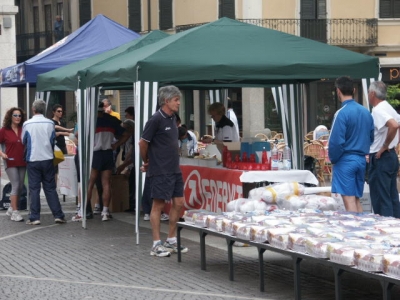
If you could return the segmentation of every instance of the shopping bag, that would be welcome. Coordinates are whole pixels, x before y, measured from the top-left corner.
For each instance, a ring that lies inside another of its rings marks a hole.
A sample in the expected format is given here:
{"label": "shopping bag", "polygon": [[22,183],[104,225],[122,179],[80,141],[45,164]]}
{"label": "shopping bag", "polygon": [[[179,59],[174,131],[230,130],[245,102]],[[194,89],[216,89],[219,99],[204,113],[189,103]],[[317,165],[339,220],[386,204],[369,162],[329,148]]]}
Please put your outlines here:
{"label": "shopping bag", "polygon": [[66,142],[66,146],[68,155],[75,155],[76,153],[76,146],[74,142],[70,140],[67,140]]}
{"label": "shopping bag", "polygon": [[[11,184],[9,181],[4,187],[2,193],[2,197],[0,201],[0,210],[7,210],[10,206],[10,195],[12,188]],[[24,185],[19,198],[18,209],[19,210],[25,210],[27,207],[27,190],[25,186],[26,185]]]}
{"label": "shopping bag", "polygon": [[64,156],[63,152],[56,146],[54,146],[54,156],[53,163],[55,166],[62,162],[65,159]]}

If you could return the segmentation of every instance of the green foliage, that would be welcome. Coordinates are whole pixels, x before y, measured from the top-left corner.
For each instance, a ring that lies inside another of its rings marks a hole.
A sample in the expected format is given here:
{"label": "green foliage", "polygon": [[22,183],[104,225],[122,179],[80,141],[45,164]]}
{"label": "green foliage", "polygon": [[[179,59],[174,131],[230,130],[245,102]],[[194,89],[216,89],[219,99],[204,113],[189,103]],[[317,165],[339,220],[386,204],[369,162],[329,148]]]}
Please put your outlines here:
{"label": "green foliage", "polygon": [[400,107],[400,84],[396,84],[398,85],[388,85],[387,88],[387,100],[395,109],[399,107]]}

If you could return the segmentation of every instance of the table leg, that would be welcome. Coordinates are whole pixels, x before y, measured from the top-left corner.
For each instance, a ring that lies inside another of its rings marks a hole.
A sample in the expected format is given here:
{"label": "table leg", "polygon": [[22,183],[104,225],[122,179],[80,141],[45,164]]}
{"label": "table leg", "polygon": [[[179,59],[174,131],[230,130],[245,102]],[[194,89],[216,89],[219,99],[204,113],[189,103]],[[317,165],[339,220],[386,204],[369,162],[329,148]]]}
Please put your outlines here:
{"label": "table leg", "polygon": [[229,274],[229,279],[230,281],[234,281],[234,273],[233,256],[233,245],[235,241],[230,239],[231,238],[227,237],[226,240],[228,248],[228,256]]}
{"label": "table leg", "polygon": [[380,282],[383,290],[383,300],[388,300],[392,299],[391,294],[391,290],[395,284],[387,282],[383,280]]}
{"label": "table leg", "polygon": [[67,201],[65,199],[65,195],[63,195],[63,202]]}
{"label": "table leg", "polygon": [[335,299],[337,300],[341,300],[342,298],[342,290],[341,279],[341,275],[342,275],[344,271],[338,267],[334,266],[333,268],[335,281]]}
{"label": "table leg", "polygon": [[177,229],[177,246],[178,250],[177,255],[178,262],[181,262],[181,234],[182,226],[181,228],[178,224]]}
{"label": "table leg", "polygon": [[201,258],[201,270],[206,270],[206,251],[205,242],[205,238],[207,235],[207,233],[202,230],[199,231],[200,237],[200,248],[201,254],[200,252]]}
{"label": "table leg", "polygon": [[266,250],[262,248],[258,248],[259,266],[259,273],[260,287],[260,291],[263,292],[264,292],[264,270],[263,259],[263,255],[265,251]]}
{"label": "table leg", "polygon": [[302,258],[298,257],[293,257],[294,279],[294,288],[295,298],[296,300],[300,300],[301,298],[301,287],[300,264],[302,260]]}

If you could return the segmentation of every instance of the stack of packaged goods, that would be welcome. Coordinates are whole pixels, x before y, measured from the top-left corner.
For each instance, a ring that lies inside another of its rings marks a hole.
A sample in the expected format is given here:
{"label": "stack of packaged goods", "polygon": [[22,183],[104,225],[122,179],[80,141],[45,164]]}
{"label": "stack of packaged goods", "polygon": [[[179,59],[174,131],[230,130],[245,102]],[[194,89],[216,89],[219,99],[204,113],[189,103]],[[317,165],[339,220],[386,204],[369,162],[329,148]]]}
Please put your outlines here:
{"label": "stack of packaged goods", "polygon": [[[229,211],[221,213],[214,213],[203,210],[196,210],[186,211],[184,217],[185,221],[190,223],[255,243],[267,243],[274,247],[304,253],[317,258],[328,259],[340,264],[354,266],[362,270],[370,272],[383,272],[389,276],[400,277],[400,219],[383,217],[369,213],[358,214],[335,210],[323,210],[319,208],[338,208],[337,203],[327,205],[326,196],[321,204],[312,201],[311,208],[304,207],[294,210],[286,209],[293,196],[301,197],[304,189],[301,185],[292,183],[279,186],[277,185],[251,190],[251,199],[240,198],[230,202],[227,207]],[[259,201],[264,202],[266,206],[259,205]]]}

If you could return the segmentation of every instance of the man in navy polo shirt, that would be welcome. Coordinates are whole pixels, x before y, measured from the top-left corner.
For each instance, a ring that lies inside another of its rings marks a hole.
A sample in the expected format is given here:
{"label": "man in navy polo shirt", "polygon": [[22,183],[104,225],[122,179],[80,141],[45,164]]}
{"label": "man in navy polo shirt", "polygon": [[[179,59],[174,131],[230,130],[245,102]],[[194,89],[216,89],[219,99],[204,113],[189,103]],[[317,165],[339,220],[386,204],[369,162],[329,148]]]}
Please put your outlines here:
{"label": "man in navy polo shirt", "polygon": [[[175,115],[179,110],[181,94],[178,88],[174,86],[166,86],[160,88],[158,98],[160,109],[150,118],[146,124],[139,144],[141,157],[143,161],[142,170],[150,181],[151,191],[151,197],[153,201],[150,217],[150,221],[152,226],[153,244],[150,254],[153,256],[164,257],[177,252],[176,226],[184,201],[183,193],[184,185],[181,171],[179,165],[178,130]],[[172,198],[172,204],[169,217],[169,233],[166,241],[163,245],[160,238],[160,217],[166,201],[171,201]],[[188,248],[181,246],[181,253],[188,252]]]}

